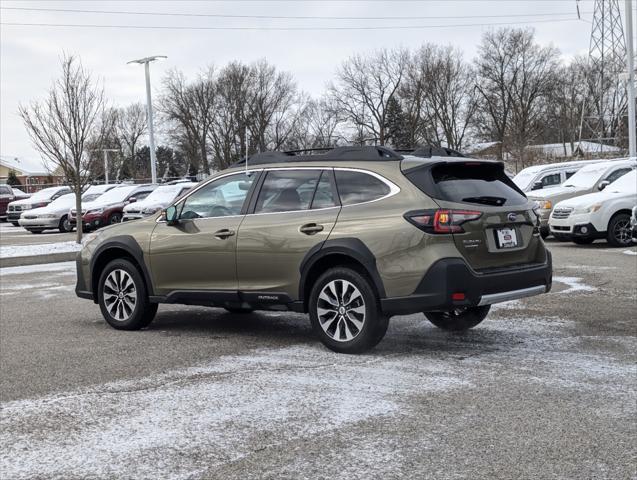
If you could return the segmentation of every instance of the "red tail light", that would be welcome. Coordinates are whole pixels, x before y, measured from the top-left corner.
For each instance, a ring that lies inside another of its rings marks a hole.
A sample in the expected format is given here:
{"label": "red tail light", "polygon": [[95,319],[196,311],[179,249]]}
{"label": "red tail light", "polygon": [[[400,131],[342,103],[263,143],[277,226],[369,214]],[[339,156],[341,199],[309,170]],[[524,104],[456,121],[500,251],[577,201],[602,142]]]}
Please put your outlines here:
{"label": "red tail light", "polygon": [[467,222],[479,219],[482,215],[482,212],[469,210],[443,209],[437,210],[424,210],[407,212],[404,216],[406,220],[428,233],[438,233],[442,234],[451,233],[460,233],[465,232],[461,225]]}

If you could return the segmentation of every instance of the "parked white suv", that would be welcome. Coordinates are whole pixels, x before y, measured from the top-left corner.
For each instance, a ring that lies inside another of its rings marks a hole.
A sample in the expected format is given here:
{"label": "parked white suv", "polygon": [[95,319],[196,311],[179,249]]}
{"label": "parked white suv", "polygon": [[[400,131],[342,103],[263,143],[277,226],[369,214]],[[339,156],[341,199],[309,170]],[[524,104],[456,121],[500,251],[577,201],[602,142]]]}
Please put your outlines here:
{"label": "parked white suv", "polygon": [[185,182],[168,185],[162,185],[158,187],[144,199],[125,206],[123,210],[123,221],[139,219],[154,214],[173,203],[175,199],[179,197],[197,184],[190,182]]}
{"label": "parked white suv", "polygon": [[637,159],[631,158],[629,159],[621,159],[587,165],[580,170],[560,186],[536,191],[527,194],[528,198],[537,202],[540,221],[540,233],[544,239],[550,234],[548,222],[551,213],[555,205],[562,201],[583,195],[600,191],[614,181],[637,167]]}
{"label": "parked white suv", "polygon": [[599,238],[606,238],[611,245],[621,247],[631,245],[631,228],[630,224],[631,210],[637,203],[637,171],[632,170],[609,185],[602,191],[573,198],[560,202],[555,206],[549,221],[550,231],[558,239],[569,239],[578,244],[588,244]]}
{"label": "parked white suv", "polygon": [[558,186],[568,179],[583,167],[592,164],[606,161],[608,160],[589,160],[583,161],[573,161],[539,165],[535,165],[521,170],[513,179],[514,182],[524,193],[532,191]]}

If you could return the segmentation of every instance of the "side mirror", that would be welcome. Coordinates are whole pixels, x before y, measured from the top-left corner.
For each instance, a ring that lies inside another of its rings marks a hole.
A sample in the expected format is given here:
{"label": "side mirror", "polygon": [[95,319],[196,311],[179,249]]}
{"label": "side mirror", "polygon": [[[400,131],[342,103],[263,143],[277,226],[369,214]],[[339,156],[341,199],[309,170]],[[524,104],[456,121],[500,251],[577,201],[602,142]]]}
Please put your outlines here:
{"label": "side mirror", "polygon": [[135,203],[137,201],[136,197],[130,197],[128,201],[128,203]]}
{"label": "side mirror", "polygon": [[543,187],[543,185],[541,181],[538,181],[534,183],[532,187],[532,190],[536,190],[544,188]]}
{"label": "side mirror", "polygon": [[174,205],[169,207],[164,211],[164,214],[166,221],[168,225],[176,225],[178,222],[177,213],[177,209]]}
{"label": "side mirror", "polygon": [[598,190],[601,191],[605,189],[610,183],[609,181],[601,181],[598,186]]}

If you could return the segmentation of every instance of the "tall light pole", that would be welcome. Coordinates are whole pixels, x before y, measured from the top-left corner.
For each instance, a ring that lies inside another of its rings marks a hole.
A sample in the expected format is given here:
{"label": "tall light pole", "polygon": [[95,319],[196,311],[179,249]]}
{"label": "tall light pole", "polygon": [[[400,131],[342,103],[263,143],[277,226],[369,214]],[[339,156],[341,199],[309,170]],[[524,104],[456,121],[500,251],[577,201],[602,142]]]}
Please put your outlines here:
{"label": "tall light pole", "polygon": [[635,68],[634,61],[633,38],[632,9],[631,0],[625,0],[625,11],[627,54],[627,66],[628,74],[627,83],[628,117],[629,139],[629,156],[633,157],[637,156],[636,124],[635,117]]}
{"label": "tall light pole", "polygon": [[106,149],[102,149],[104,157],[104,164],[105,180],[105,184],[109,183],[108,162],[108,152],[117,152],[120,150],[114,149],[108,149],[104,148]]}
{"label": "tall light pole", "polygon": [[150,156],[151,158],[151,171],[152,183],[157,183],[156,164],[156,155],[155,150],[154,131],[152,105],[150,82],[150,73],[149,66],[150,62],[167,58],[167,56],[159,55],[147,57],[127,62],[129,64],[133,63],[142,64],[145,66],[145,76],[147,100],[147,114],[149,129]]}

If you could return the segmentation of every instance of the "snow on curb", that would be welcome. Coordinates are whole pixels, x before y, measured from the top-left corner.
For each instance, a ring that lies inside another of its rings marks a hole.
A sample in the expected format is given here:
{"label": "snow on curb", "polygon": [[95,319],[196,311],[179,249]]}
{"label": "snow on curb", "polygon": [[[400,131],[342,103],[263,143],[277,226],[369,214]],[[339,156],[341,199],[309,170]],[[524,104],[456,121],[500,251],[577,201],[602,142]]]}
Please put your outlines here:
{"label": "snow on curb", "polygon": [[83,246],[73,241],[66,242],[53,243],[30,245],[18,245],[0,246],[0,258],[26,257],[33,256],[39,256],[58,253],[70,253],[80,251]]}

